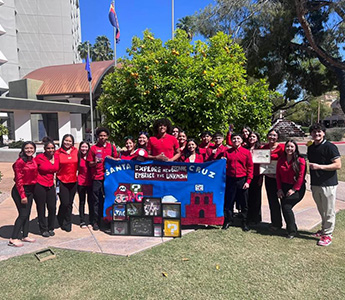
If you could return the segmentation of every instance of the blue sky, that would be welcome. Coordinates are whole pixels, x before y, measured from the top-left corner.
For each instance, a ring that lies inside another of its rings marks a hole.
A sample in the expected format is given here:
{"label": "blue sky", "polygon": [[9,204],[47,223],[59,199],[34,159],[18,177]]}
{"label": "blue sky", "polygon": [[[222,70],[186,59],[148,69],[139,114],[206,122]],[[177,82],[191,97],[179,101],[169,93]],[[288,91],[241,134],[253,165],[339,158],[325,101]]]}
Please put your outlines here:
{"label": "blue sky", "polygon": [[[141,38],[144,30],[149,29],[153,32],[155,37],[163,40],[163,42],[171,38],[171,0],[118,0],[114,3],[119,22],[121,35],[119,44],[117,44],[117,57],[123,57],[126,53],[126,49],[131,46],[131,41],[133,36],[138,36]],[[108,15],[111,0],[99,0],[95,1],[89,0],[80,0],[81,23],[82,37],[82,41],[90,41],[90,43],[94,43],[96,37],[100,35],[105,35],[110,39],[113,45],[113,28],[109,22]],[[175,12],[175,26],[178,19],[195,13],[209,4],[215,2],[212,0],[174,0]]]}

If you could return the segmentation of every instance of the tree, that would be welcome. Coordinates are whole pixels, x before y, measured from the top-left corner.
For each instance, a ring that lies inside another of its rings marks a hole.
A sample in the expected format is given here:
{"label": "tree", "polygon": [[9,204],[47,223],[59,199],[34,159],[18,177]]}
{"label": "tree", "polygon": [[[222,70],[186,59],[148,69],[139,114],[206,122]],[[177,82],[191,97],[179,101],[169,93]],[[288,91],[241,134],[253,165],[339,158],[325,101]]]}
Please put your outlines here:
{"label": "tree", "polygon": [[111,129],[112,133],[118,140],[129,134],[135,135],[140,131],[149,128],[155,119],[162,117],[167,117],[187,131],[189,136],[196,137],[204,130],[219,131],[226,131],[230,123],[234,123],[238,131],[243,125],[248,125],[262,133],[266,131],[270,125],[271,105],[271,94],[264,80],[259,80],[249,85],[246,80],[245,63],[244,54],[240,46],[232,41],[229,36],[222,33],[217,34],[206,42],[198,41],[192,46],[187,35],[184,31],[178,29],[174,39],[168,41],[163,45],[161,40],[155,39],[152,33],[145,31],[143,39],[133,37],[131,48],[127,50],[131,58],[120,59],[120,67],[106,77],[103,84],[103,92],[100,98],[99,107],[105,118],[105,125]]}
{"label": "tree", "polygon": [[95,44],[93,45],[87,41],[83,42],[78,45],[78,50],[79,54],[82,59],[86,59],[88,53],[88,49],[89,47],[91,60],[93,61],[97,61],[112,60],[114,56],[113,55],[113,49],[111,48],[111,44],[109,39],[105,36],[98,36],[95,41]]}
{"label": "tree", "polygon": [[196,30],[195,21],[195,17],[193,16],[187,16],[178,20],[178,22],[176,26],[179,29],[184,30],[187,34],[189,39],[192,40],[195,34]]}
{"label": "tree", "polygon": [[232,34],[245,50],[247,58],[247,74],[256,78],[267,78],[271,89],[284,90],[284,97],[281,102],[272,109],[276,111],[294,106],[302,99],[306,101],[312,97],[319,96],[326,92],[334,89],[337,82],[341,96],[343,92],[345,99],[345,77],[342,66],[345,64],[341,60],[341,48],[344,41],[344,0],[335,1],[301,0],[290,1],[286,0],[278,0],[274,1],[262,0],[217,0],[215,5],[209,6],[196,15],[196,25],[199,32],[206,36],[211,36],[219,30]]}

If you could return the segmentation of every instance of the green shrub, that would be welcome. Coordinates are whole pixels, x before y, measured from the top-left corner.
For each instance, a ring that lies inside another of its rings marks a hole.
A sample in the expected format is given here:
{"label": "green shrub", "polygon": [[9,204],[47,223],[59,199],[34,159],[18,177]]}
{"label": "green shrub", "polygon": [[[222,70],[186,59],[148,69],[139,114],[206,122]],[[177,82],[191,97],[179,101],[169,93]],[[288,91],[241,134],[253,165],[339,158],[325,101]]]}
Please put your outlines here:
{"label": "green shrub", "polygon": [[309,127],[301,126],[301,129],[307,134],[309,134]]}
{"label": "green shrub", "polygon": [[24,142],[23,140],[18,140],[20,141],[15,141],[10,143],[8,146],[8,147],[13,149],[15,148],[19,148],[19,150],[22,146]]}
{"label": "green shrub", "polygon": [[331,141],[341,141],[343,137],[344,133],[344,128],[331,128],[333,129],[328,129],[326,132],[326,139],[330,140]]}

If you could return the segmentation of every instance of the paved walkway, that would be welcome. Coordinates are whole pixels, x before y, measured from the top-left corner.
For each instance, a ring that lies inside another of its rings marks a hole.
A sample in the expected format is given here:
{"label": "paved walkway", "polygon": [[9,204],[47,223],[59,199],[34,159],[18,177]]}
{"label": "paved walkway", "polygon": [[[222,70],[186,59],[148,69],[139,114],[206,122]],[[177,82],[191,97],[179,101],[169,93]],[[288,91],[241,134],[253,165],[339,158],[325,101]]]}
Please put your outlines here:
{"label": "paved walkway", "polygon": [[[2,193],[0,196],[0,260],[4,260],[16,256],[39,251],[48,247],[53,247],[83,251],[117,255],[132,255],[141,251],[163,243],[170,240],[170,238],[119,236],[112,236],[100,231],[94,232],[91,228],[87,229],[81,229],[78,225],[79,221],[78,216],[78,200],[77,195],[73,211],[73,227],[72,232],[68,233],[59,229],[55,230],[56,235],[54,237],[44,238],[39,235],[39,229],[37,223],[37,218],[35,204],[33,206],[30,224],[30,236],[36,238],[38,242],[31,244],[27,243],[22,248],[16,248],[7,246],[13,227],[13,224],[17,216],[17,211],[10,195],[10,191],[13,185],[13,173],[11,167],[12,163],[0,163],[0,169],[3,175],[3,179],[0,185],[0,189]],[[320,222],[320,218],[310,192],[308,190],[304,198],[294,209],[297,223],[299,230],[310,230]],[[263,222],[270,223],[268,204],[265,191],[263,189],[263,204],[262,208],[263,218]],[[341,209],[345,209],[345,202],[341,201],[336,202],[337,211]],[[338,189],[338,195],[345,195],[345,183],[339,191]],[[193,230],[183,230],[183,235],[190,232]]]}

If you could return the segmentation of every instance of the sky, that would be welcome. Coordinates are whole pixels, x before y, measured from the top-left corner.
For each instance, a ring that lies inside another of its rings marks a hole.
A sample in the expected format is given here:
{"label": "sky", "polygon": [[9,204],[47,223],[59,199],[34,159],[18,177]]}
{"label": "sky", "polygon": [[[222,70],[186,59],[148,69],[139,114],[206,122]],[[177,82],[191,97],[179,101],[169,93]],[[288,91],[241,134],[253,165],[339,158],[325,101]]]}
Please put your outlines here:
{"label": "sky", "polygon": [[[131,41],[133,36],[143,37],[143,31],[148,28],[154,34],[155,38],[159,38],[164,42],[171,38],[171,0],[116,0],[115,6],[120,28],[120,41],[117,45],[117,58],[122,57],[126,54],[126,49],[131,47]],[[97,36],[104,35],[109,38],[113,46],[113,28],[109,21],[108,16],[111,0],[80,0],[80,7],[81,29],[82,42],[87,41],[93,44]],[[175,27],[178,20],[184,16],[191,15],[215,1],[211,0],[174,0],[174,19]]]}

